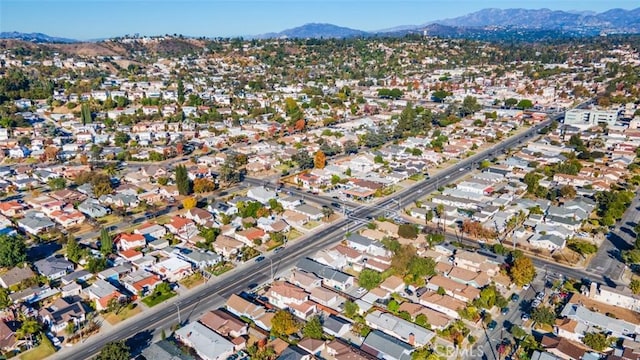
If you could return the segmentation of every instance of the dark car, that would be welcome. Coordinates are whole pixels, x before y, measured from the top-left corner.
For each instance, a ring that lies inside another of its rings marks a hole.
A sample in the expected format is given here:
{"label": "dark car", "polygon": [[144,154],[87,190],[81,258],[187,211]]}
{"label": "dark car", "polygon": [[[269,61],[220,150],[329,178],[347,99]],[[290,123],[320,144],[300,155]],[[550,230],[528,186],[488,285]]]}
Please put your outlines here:
{"label": "dark car", "polygon": [[520,299],[519,295],[514,293],[511,297],[511,300],[515,302],[519,300]]}
{"label": "dark car", "polygon": [[255,261],[256,262],[260,262],[264,260],[265,258],[264,256],[260,256],[256,258]]}
{"label": "dark car", "polygon": [[490,330],[494,330],[497,326],[497,322],[494,320],[492,320],[487,326],[488,329]]}
{"label": "dark car", "polygon": [[341,207],[339,203],[333,202],[332,201],[331,206],[332,206],[336,208],[340,208]]}
{"label": "dark car", "polygon": [[507,315],[509,311],[509,308],[507,307],[503,307],[501,310],[501,314],[503,315]]}

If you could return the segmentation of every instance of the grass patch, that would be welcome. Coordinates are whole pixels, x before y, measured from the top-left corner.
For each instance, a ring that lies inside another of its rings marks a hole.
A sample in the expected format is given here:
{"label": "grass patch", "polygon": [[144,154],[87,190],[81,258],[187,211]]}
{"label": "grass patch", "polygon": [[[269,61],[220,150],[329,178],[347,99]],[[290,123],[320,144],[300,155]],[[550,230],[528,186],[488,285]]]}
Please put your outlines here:
{"label": "grass patch", "polygon": [[167,215],[163,215],[155,219],[156,223],[160,225],[164,225],[170,222],[171,221],[171,217]]}
{"label": "grass patch", "polygon": [[318,226],[320,225],[320,223],[316,221],[310,221],[303,225],[304,228],[309,230],[313,229]]}
{"label": "grass patch", "polygon": [[109,324],[114,325],[126,319],[136,315],[143,311],[140,306],[136,306],[131,309],[127,306],[122,309],[118,314],[112,313],[105,314],[104,317],[105,321],[109,322]]}
{"label": "grass patch", "polygon": [[56,352],[55,348],[48,339],[44,341],[38,346],[26,352],[20,356],[20,359],[25,360],[39,360],[44,359]]}
{"label": "grass patch", "polygon": [[207,269],[211,274],[215,276],[219,276],[233,269],[234,265],[231,263],[221,263]]}
{"label": "grass patch", "polygon": [[143,299],[141,301],[149,307],[152,307],[171,298],[176,295],[177,295],[175,291],[171,291],[169,292],[155,292],[148,296]]}
{"label": "grass patch", "polygon": [[200,272],[197,272],[192,275],[180,281],[179,283],[189,289],[190,289],[199,285],[204,284],[205,280],[203,276]]}
{"label": "grass patch", "polygon": [[122,222],[122,217],[118,216],[114,214],[109,214],[99,219],[98,222],[102,225],[110,225]]}
{"label": "grass patch", "polygon": [[418,182],[419,181],[424,180],[425,176],[423,174],[417,173],[410,176],[409,179],[410,180]]}
{"label": "grass patch", "polygon": [[290,241],[294,240],[302,236],[302,233],[299,231],[295,229],[291,229],[287,234],[286,238]]}

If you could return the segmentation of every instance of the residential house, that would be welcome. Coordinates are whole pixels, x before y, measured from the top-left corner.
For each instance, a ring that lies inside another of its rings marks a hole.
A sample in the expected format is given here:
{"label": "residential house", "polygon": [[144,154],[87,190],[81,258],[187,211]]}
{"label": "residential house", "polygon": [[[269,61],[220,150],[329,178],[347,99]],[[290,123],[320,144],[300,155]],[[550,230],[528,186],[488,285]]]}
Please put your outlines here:
{"label": "residential house", "polygon": [[219,235],[216,240],[213,244],[213,250],[218,254],[220,254],[226,258],[231,258],[237,254],[244,245],[244,243],[231,237],[224,235]]}
{"label": "residential house", "polygon": [[612,305],[634,311],[640,312],[640,296],[634,294],[626,287],[615,288],[594,282],[592,282],[590,286],[588,296],[592,299],[603,303]]}
{"label": "residential house", "polygon": [[69,323],[72,323],[77,326],[84,322],[87,312],[83,303],[80,301],[69,302],[63,298],[58,298],[55,302],[47,307],[40,310],[39,315],[45,325],[49,327],[52,332],[57,333],[65,331]]}
{"label": "residential house", "polygon": [[376,256],[383,256],[385,257],[390,256],[391,252],[385,248],[383,244],[380,242],[369,239],[361,235],[355,233],[350,235],[346,238],[347,246],[356,250]]}
{"label": "residential house", "polygon": [[15,200],[11,200],[11,201],[0,202],[0,214],[1,214],[8,217],[14,217],[22,215],[24,207],[24,205]]}
{"label": "residential house", "polygon": [[287,282],[281,281],[277,281],[272,283],[269,289],[268,295],[270,303],[282,309],[289,309],[297,316],[305,320],[315,313],[317,311],[315,304],[309,301],[309,295],[305,290]]}
{"label": "residential house", "polygon": [[187,346],[191,347],[202,360],[224,360],[235,353],[235,347],[233,343],[214,331],[199,322],[191,322],[179,329],[174,333],[177,340]]}
{"label": "residential house", "polygon": [[96,310],[101,311],[107,309],[111,300],[116,299],[115,301],[121,301],[127,297],[121,293],[112,285],[106,281],[101,279],[96,279],[96,281],[90,286],[84,289],[83,288],[83,292],[91,301],[95,301],[95,306]]}
{"label": "residential house", "polygon": [[215,309],[206,313],[198,320],[204,325],[223,336],[228,337],[235,338],[249,334],[248,333],[248,325],[244,322],[227,312],[219,309]]}
{"label": "residential house", "polygon": [[370,360],[375,358],[370,355],[365,353],[361,350],[355,348],[338,339],[336,339],[326,344],[327,353],[331,356],[336,360]]}
{"label": "residential house", "polygon": [[236,232],[235,237],[238,240],[251,247],[255,246],[258,241],[262,242],[267,240],[268,236],[265,231],[259,228],[252,227],[247,229]]}
{"label": "residential house", "polygon": [[327,266],[314,261],[308,258],[303,258],[297,262],[296,267],[298,269],[308,273],[312,273],[321,278],[325,286],[341,291],[345,291],[354,286],[354,277],[347,274]]}
{"label": "residential house", "polygon": [[61,278],[74,269],[74,264],[61,256],[50,256],[48,257],[34,262],[34,266],[39,273],[44,276],[52,280],[60,279]]}
{"label": "residential house", "polygon": [[365,318],[366,323],[373,329],[377,329],[407,343],[415,347],[419,347],[424,346],[430,342],[436,335],[434,332],[389,313],[386,313],[376,310],[367,315]]}
{"label": "residential house", "polygon": [[286,348],[280,355],[276,360],[311,360],[311,354],[310,354],[304,350],[297,346],[292,345]]}
{"label": "residential house", "polygon": [[192,274],[192,267],[190,263],[177,257],[172,256],[164,260],[160,261],[153,265],[153,270],[157,273],[162,277],[166,279],[170,282],[176,282]]}
{"label": "residential house", "polygon": [[188,219],[178,216],[173,216],[170,221],[165,226],[171,233],[184,240],[188,240],[197,235],[199,231],[198,230],[196,224],[192,220]]}
{"label": "residential house", "polygon": [[379,359],[392,360],[408,360],[412,359],[411,354],[414,349],[411,345],[404,342],[392,336],[378,330],[373,330],[366,337],[360,348],[367,353]]}
{"label": "residential house", "polygon": [[10,321],[0,320],[0,350],[7,352],[18,348],[24,341],[19,340],[16,333],[20,326],[18,322]]}
{"label": "residential house", "polygon": [[143,224],[139,227],[134,230],[134,234],[139,234],[145,237],[147,241],[151,242],[155,240],[163,238],[166,235],[167,231],[165,227],[161,225],[152,222],[148,222]]}
{"label": "residential house", "polygon": [[146,247],[146,239],[143,235],[139,234],[129,234],[123,233],[116,236],[115,241],[116,245],[119,250],[128,250],[142,248]]}
{"label": "residential house", "polygon": [[213,222],[214,218],[213,214],[203,209],[197,208],[193,208],[186,211],[184,216],[188,219],[193,220],[196,224],[201,225],[205,225],[209,223]]}
{"label": "residential house", "polygon": [[466,306],[465,302],[454,298],[451,296],[446,294],[444,295],[439,295],[437,292],[427,291],[419,297],[419,303],[427,307],[442,313],[453,319],[459,319],[459,315],[458,311],[465,308]]}
{"label": "residential house", "polygon": [[23,218],[17,221],[18,227],[28,233],[33,235],[37,235],[43,232],[51,229],[55,227],[55,223],[52,221],[43,213],[35,211],[26,212]]}
{"label": "residential house", "polygon": [[92,198],[88,198],[78,205],[77,209],[82,213],[90,217],[95,219],[103,217],[109,214],[111,211],[109,208],[102,206],[98,200]]}
{"label": "residential house", "polygon": [[0,285],[5,288],[9,288],[35,276],[33,272],[28,266],[20,267],[16,266],[7,271],[0,276]]}
{"label": "residential house", "polygon": [[337,337],[342,337],[347,334],[350,329],[351,325],[350,321],[335,315],[331,315],[324,319],[323,325],[322,323],[324,332],[332,336]]}
{"label": "residential house", "polygon": [[185,248],[180,250],[178,257],[192,264],[193,268],[204,269],[213,266],[217,264],[222,260],[221,256],[215,253],[207,251],[187,249]]}
{"label": "residential house", "polygon": [[142,350],[142,355],[144,359],[163,360],[196,360],[193,356],[184,353],[173,341],[167,340],[163,340],[151,344]]}
{"label": "residential house", "polygon": [[301,214],[307,217],[312,220],[317,221],[323,218],[324,216],[323,212],[319,209],[316,207],[306,204],[302,204],[297,206],[293,209],[296,212]]}
{"label": "residential house", "polygon": [[578,360],[582,359],[586,352],[586,347],[578,343],[573,342],[564,338],[558,338],[544,335],[541,341],[542,347],[548,352],[559,357],[560,358],[566,360]]}
{"label": "residential house", "polygon": [[207,207],[208,211],[213,213],[218,216],[226,215],[227,216],[232,216],[238,213],[238,211],[237,207],[228,203],[217,201]]}
{"label": "residential house", "polygon": [[263,187],[254,187],[249,189],[247,193],[247,197],[262,203],[266,205],[270,202],[268,201],[277,197],[277,193],[275,191],[269,190]]}
{"label": "residential house", "polygon": [[154,290],[156,286],[162,283],[162,281],[159,276],[145,270],[141,269],[127,274],[119,281],[123,286],[133,294],[142,294],[142,296],[150,293]]}

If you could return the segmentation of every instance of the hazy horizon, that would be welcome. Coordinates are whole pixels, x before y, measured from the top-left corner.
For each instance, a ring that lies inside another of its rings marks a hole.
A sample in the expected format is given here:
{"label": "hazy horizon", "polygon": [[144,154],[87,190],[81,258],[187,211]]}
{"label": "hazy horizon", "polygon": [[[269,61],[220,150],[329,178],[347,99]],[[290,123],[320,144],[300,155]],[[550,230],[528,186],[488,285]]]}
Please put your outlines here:
{"label": "hazy horizon", "polygon": [[589,11],[600,12],[615,8],[633,9],[639,6],[637,2],[625,0],[613,0],[606,2],[600,0],[568,1],[533,0],[525,4],[502,0],[459,0],[454,4],[434,1],[402,0],[396,2],[377,0],[240,0],[236,1],[228,0],[62,0],[3,0],[0,4],[0,31],[7,32],[43,33],[52,36],[86,40],[137,34],[145,35],[180,34],[187,36],[226,37],[233,36],[248,36],[280,31],[310,23],[327,23],[360,30],[373,31],[407,25],[418,25],[432,21],[461,16],[486,8],[517,8],[538,9],[542,8],[578,12]]}

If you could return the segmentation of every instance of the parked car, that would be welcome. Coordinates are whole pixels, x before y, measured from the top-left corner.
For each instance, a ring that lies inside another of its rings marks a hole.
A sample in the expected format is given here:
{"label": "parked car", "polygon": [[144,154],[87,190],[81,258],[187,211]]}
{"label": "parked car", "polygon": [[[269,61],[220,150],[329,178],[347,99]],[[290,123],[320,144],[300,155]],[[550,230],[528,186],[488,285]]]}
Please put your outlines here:
{"label": "parked car", "polygon": [[525,313],[525,314],[522,315],[521,318],[522,321],[528,321],[529,319],[529,315]]}
{"label": "parked car", "polygon": [[511,297],[511,301],[512,301],[516,302],[519,301],[520,297],[519,295],[514,293]]}
{"label": "parked car", "polygon": [[545,293],[543,292],[538,292],[536,295],[536,300],[540,300],[540,302],[543,298],[544,300]]}
{"label": "parked car", "polygon": [[255,261],[256,262],[260,262],[264,260],[265,258],[264,256],[260,256],[256,258]]}
{"label": "parked car", "polygon": [[492,320],[487,326],[488,329],[490,330],[494,330],[497,326],[497,322],[494,320]]}
{"label": "parked car", "polygon": [[524,284],[522,287],[523,290],[528,290],[530,288],[530,284]]}
{"label": "parked car", "polygon": [[509,308],[507,307],[503,307],[501,310],[501,314],[503,315],[507,315],[509,311]]}

